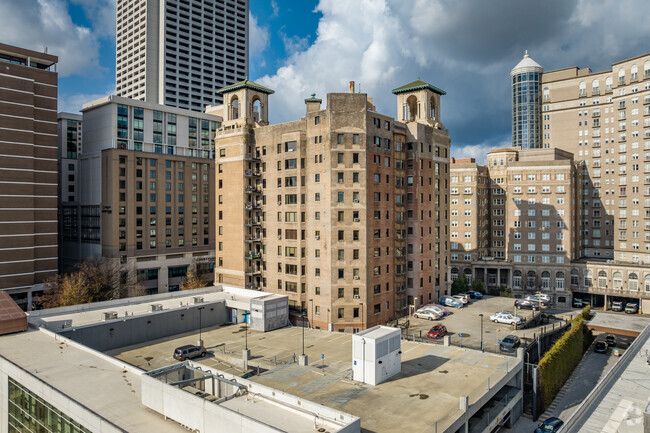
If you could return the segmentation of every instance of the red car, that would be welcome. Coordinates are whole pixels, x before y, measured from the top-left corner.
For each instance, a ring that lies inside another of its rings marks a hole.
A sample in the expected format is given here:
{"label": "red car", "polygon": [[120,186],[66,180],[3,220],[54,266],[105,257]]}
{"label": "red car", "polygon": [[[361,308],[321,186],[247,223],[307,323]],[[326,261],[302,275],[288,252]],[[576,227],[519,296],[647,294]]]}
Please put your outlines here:
{"label": "red car", "polygon": [[442,325],[437,325],[433,327],[432,327],[428,333],[427,332],[427,337],[433,339],[440,338],[444,336],[447,332],[446,326]]}

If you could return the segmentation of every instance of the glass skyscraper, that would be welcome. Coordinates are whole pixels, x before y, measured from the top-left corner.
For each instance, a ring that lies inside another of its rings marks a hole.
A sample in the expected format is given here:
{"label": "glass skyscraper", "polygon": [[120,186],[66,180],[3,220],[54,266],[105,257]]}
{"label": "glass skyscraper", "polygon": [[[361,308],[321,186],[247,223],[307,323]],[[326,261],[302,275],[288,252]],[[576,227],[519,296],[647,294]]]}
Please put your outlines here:
{"label": "glass skyscraper", "polygon": [[524,57],[510,72],[512,83],[512,143],[514,147],[519,147],[523,150],[542,147],[541,132],[541,76],[544,69],[531,58],[526,50]]}

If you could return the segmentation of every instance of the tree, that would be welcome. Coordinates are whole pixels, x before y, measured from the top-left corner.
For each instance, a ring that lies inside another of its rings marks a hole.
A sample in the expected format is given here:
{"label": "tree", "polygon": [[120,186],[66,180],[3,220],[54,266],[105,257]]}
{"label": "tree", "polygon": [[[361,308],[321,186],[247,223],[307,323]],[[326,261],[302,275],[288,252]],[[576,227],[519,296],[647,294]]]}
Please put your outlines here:
{"label": "tree", "polygon": [[44,294],[36,300],[45,308],[51,308],[117,299],[144,295],[145,291],[143,287],[137,280],[134,269],[119,263],[117,259],[101,258],[90,258],[77,265],[76,271],[65,275],[57,275],[46,282]]}
{"label": "tree", "polygon": [[464,275],[460,274],[452,284],[451,289],[451,293],[452,295],[459,294],[459,293],[467,291],[469,289],[469,285]]}
{"label": "tree", "polygon": [[188,267],[188,269],[185,280],[181,285],[181,290],[189,290],[206,287],[207,285],[206,280],[198,275],[197,270],[196,264],[193,264]]}
{"label": "tree", "polygon": [[477,279],[473,281],[471,286],[472,290],[477,292],[484,293],[484,286],[482,281]]}

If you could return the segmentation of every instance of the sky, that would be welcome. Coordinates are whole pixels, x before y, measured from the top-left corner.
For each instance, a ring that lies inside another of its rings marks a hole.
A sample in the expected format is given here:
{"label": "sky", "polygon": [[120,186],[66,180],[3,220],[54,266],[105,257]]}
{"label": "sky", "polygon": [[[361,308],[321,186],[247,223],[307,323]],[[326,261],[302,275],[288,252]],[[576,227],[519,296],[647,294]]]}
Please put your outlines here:
{"label": "sky", "polygon": [[[440,112],[441,121],[450,132],[453,157],[475,157],[482,162],[490,148],[509,145],[511,141],[509,71],[520,61],[525,49],[546,70],[577,66],[599,71],[610,69],[611,63],[650,52],[650,27],[644,24],[650,14],[648,0],[256,0],[250,0],[250,59],[249,78],[276,91],[269,99],[270,122],[275,123],[298,119],[304,114],[304,99],[314,92],[324,99],[327,92],[347,92],[349,80],[355,81],[358,89],[372,98],[379,112],[396,116],[396,99],[391,90],[419,78],[445,90]],[[115,92],[115,0],[1,0],[0,5],[0,41],[41,51],[46,45],[49,53],[59,56],[59,111],[78,111],[84,103]]]}

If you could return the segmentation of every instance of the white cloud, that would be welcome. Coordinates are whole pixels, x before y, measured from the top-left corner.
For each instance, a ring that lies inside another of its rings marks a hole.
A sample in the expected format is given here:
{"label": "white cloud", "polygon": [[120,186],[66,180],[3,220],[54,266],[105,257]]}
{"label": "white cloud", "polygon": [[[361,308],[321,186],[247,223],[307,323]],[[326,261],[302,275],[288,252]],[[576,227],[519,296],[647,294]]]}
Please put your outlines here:
{"label": "white cloud", "polygon": [[114,37],[116,33],[116,0],[70,0],[72,4],[75,4],[81,6],[86,16],[92,23],[94,33],[100,37]]}
{"label": "white cloud", "polygon": [[[256,17],[249,12],[249,49],[251,57],[255,56],[256,57],[260,56],[269,45],[269,31],[267,26],[260,26]],[[256,59],[251,59],[251,61],[256,61]],[[260,63],[264,63],[263,59]]]}
{"label": "white cloud", "polygon": [[273,12],[271,18],[275,18],[279,16],[279,8],[277,3],[275,0],[271,0],[271,5]]}
{"label": "white cloud", "polygon": [[603,71],[613,62],[647,52],[647,42],[650,38],[650,27],[640,25],[639,17],[623,11],[644,10],[646,0],[549,0],[542,2],[535,0],[494,0],[487,2],[454,2],[446,0],[415,0],[407,7],[402,0],[321,0],[315,10],[322,13],[315,38],[309,47],[289,46],[293,49],[284,63],[274,74],[257,78],[260,83],[277,91],[270,99],[270,115],[273,122],[295,120],[304,114],[304,98],[314,91],[323,98],[327,92],[346,92],[348,81],[354,80],[361,84],[363,92],[368,93],[380,111],[389,114],[395,114],[395,99],[389,90],[420,78],[446,90],[448,94],[442,98],[441,120],[449,130],[457,149],[470,145],[467,155],[504,143],[509,145],[511,104],[510,99],[509,71],[521,58],[525,49],[548,70],[577,65]]}
{"label": "white cloud", "polygon": [[309,47],[309,41],[310,37],[309,35],[303,38],[302,38],[297,35],[289,36],[281,30],[279,34],[282,40],[284,47],[286,55],[289,57],[298,52],[303,51]]}
{"label": "white cloud", "polygon": [[71,94],[66,94],[60,93],[58,100],[58,112],[64,112],[75,113],[79,112],[84,104],[110,95],[115,94],[115,87],[113,86],[102,93],[86,94],[81,93]]}
{"label": "white cloud", "polygon": [[41,51],[47,46],[49,53],[59,57],[57,69],[61,76],[78,74],[88,76],[94,75],[102,71],[99,61],[99,45],[96,35],[90,29],[75,25],[72,21],[68,12],[67,4],[62,0],[5,0],[0,3],[0,38],[3,42],[25,48]]}

